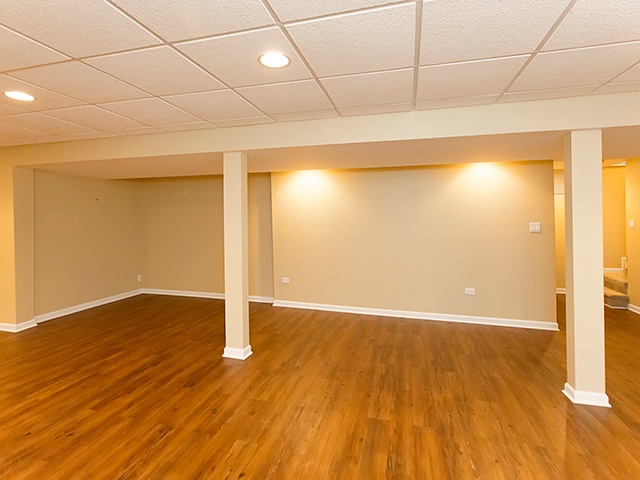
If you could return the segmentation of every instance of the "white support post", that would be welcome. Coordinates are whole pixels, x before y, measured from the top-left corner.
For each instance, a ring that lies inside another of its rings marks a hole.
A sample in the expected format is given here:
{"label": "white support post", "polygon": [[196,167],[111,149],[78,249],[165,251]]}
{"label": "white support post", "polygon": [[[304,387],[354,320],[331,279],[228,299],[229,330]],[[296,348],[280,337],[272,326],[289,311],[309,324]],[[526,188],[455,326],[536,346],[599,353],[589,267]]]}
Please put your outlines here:
{"label": "white support post", "polygon": [[224,244],[225,288],[225,327],[226,345],[224,350],[223,357],[241,360],[248,358],[252,353],[249,337],[248,269],[248,212],[247,189],[247,155],[239,152],[224,153],[223,181],[224,187]]}
{"label": "white support post", "polygon": [[571,131],[566,135],[564,145],[566,221],[566,323],[567,345],[567,379],[563,392],[573,403],[598,406],[610,407],[605,384],[605,353],[603,289],[603,233],[602,210],[602,139],[601,130]]}

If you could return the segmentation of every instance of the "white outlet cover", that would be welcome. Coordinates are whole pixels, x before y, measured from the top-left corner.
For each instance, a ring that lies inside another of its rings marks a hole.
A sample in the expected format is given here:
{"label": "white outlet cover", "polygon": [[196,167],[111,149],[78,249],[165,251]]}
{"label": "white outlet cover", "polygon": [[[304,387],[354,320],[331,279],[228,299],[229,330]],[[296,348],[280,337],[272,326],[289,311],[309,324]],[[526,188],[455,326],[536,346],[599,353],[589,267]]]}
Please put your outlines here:
{"label": "white outlet cover", "polygon": [[541,233],[541,222],[530,222],[529,225],[529,229],[530,233]]}

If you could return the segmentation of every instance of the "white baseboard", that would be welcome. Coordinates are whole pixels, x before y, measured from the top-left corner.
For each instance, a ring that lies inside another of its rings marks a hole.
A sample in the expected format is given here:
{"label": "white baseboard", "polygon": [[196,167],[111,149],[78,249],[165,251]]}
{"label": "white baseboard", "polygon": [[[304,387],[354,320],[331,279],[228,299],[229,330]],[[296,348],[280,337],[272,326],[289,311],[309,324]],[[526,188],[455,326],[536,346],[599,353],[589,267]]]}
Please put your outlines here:
{"label": "white baseboard", "polygon": [[100,306],[118,301],[136,296],[140,294],[141,290],[132,291],[104,298],[78,305],[55,311],[39,315],[34,318],[35,322],[38,324],[57,318]]}
{"label": "white baseboard", "polygon": [[380,309],[320,304],[275,300],[272,306],[316,310],[367,315],[394,317],[414,319],[487,325],[557,331],[559,330],[557,322],[550,322],[487,317],[446,314]]}
{"label": "white baseboard", "polygon": [[605,272],[616,273],[620,273],[624,271],[624,269],[622,268],[603,268],[604,273]]}
{"label": "white baseboard", "polygon": [[224,350],[223,357],[233,359],[240,360],[244,360],[253,354],[252,350],[251,345],[249,345],[243,349],[239,349],[230,347],[225,347]]}
{"label": "white baseboard", "polygon": [[274,300],[274,298],[273,297],[255,296],[251,296],[251,294],[248,298],[250,302],[261,303],[273,304]]}
{"label": "white baseboard", "polygon": [[218,299],[224,299],[224,294],[220,293],[207,292],[191,291],[174,290],[164,289],[156,289],[144,288],[140,290],[140,294],[166,295],[170,296],[193,297],[197,298]]}
{"label": "white baseboard", "polygon": [[28,321],[17,324],[0,323],[0,332],[4,332],[17,333],[37,326],[37,322],[33,319]]}
{"label": "white baseboard", "polygon": [[640,307],[637,306],[632,304],[629,304],[627,308],[630,311],[637,314],[640,314]]}
{"label": "white baseboard", "polygon": [[608,396],[604,393],[575,390],[572,386],[567,383],[566,382],[562,391],[563,393],[572,403],[577,404],[595,406],[611,408]]}
{"label": "white baseboard", "polygon": [[566,295],[566,288],[556,288],[556,294],[565,295]]}

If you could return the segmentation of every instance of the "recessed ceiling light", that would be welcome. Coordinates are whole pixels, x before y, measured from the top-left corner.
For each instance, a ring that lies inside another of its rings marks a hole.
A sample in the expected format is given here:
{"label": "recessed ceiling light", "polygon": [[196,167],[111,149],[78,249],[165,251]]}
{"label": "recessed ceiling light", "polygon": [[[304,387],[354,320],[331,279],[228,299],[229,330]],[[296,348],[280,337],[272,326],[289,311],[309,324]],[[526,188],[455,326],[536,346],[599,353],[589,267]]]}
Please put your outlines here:
{"label": "recessed ceiling light", "polygon": [[263,65],[270,68],[281,68],[285,67],[289,65],[290,61],[289,57],[279,52],[267,52],[259,57],[259,62]]}
{"label": "recessed ceiling light", "polygon": [[18,91],[7,91],[3,93],[5,94],[4,95],[10,98],[21,101],[34,101],[35,99],[34,97],[26,93]]}

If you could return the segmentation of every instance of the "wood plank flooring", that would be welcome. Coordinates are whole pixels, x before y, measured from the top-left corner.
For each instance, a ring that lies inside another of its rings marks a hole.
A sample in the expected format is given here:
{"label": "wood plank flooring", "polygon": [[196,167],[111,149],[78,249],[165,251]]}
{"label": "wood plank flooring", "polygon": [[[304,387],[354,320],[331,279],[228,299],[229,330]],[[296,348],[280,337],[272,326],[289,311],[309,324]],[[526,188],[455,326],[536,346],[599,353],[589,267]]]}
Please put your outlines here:
{"label": "wood plank flooring", "polygon": [[[287,309],[257,303],[251,305],[251,341],[255,354],[244,362],[221,358],[224,338],[223,301],[143,295],[45,323],[19,334],[0,333],[0,479],[359,479],[640,479],[640,316],[624,311],[607,310],[607,380],[612,409],[572,405],[560,392],[566,379],[565,333],[479,326]],[[565,300],[559,296],[558,309],[562,324]]]}

